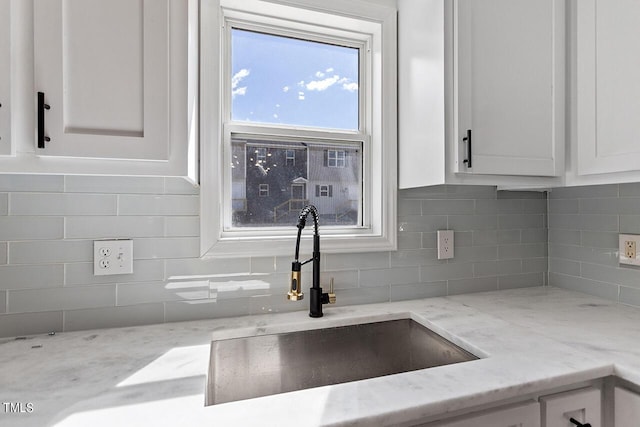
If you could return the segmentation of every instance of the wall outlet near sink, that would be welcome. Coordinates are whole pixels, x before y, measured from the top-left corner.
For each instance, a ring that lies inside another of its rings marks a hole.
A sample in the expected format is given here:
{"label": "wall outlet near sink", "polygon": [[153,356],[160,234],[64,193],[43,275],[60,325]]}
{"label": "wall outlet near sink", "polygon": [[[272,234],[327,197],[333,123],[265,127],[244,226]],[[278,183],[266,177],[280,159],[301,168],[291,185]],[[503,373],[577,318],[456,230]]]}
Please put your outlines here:
{"label": "wall outlet near sink", "polygon": [[640,235],[623,234],[619,234],[619,263],[624,264],[640,266],[640,259],[638,256],[637,248],[640,248]]}
{"label": "wall outlet near sink", "polygon": [[114,240],[98,240],[94,241],[94,276],[104,275],[127,274],[133,273],[133,241],[130,239],[118,239]]}
{"label": "wall outlet near sink", "polygon": [[454,230],[437,230],[437,259],[450,259],[454,257]]}

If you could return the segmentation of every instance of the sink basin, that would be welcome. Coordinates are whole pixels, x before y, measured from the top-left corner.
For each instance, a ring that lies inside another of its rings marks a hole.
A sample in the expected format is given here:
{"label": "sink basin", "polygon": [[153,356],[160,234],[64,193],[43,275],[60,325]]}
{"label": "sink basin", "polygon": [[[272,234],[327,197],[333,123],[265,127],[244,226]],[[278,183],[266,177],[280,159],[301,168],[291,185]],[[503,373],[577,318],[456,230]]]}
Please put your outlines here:
{"label": "sink basin", "polygon": [[304,389],[359,380],[478,359],[477,357],[445,339],[411,319],[396,320],[278,334],[219,340],[212,342],[207,389],[207,405],[215,404]]}

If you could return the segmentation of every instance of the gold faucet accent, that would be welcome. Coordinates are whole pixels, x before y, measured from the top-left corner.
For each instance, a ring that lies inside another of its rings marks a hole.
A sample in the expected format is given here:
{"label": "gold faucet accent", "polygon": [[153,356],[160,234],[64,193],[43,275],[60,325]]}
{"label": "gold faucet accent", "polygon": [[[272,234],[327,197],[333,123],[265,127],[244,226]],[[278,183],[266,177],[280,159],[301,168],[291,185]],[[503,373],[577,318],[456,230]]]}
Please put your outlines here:
{"label": "gold faucet accent", "polygon": [[291,274],[291,279],[289,288],[289,292],[287,294],[287,300],[297,301],[302,300],[304,297],[301,286],[301,273],[298,269],[298,271],[293,270]]}
{"label": "gold faucet accent", "polygon": [[330,280],[330,286],[328,296],[328,303],[331,304],[335,304],[336,302],[336,295],[334,291],[334,279],[333,276]]}

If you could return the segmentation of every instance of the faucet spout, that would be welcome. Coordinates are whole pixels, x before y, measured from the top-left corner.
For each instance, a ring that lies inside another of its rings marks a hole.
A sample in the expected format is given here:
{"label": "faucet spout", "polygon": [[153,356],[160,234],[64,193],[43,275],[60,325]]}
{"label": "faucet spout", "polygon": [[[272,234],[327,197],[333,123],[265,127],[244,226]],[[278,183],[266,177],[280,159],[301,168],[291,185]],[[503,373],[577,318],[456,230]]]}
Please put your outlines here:
{"label": "faucet spout", "polygon": [[[332,289],[330,294],[322,292],[320,285],[320,237],[318,228],[318,213],[316,207],[312,205],[307,205],[300,212],[297,225],[298,229],[295,252],[295,258],[292,264],[292,274],[287,299],[295,301],[303,299],[303,295],[301,285],[301,269],[302,265],[312,262],[312,285],[310,289],[310,310],[309,315],[312,317],[323,317],[322,304],[335,303],[335,296]],[[306,220],[309,214],[311,214],[314,224],[313,249],[312,258],[304,262],[299,262],[299,249],[302,231],[306,225]]]}

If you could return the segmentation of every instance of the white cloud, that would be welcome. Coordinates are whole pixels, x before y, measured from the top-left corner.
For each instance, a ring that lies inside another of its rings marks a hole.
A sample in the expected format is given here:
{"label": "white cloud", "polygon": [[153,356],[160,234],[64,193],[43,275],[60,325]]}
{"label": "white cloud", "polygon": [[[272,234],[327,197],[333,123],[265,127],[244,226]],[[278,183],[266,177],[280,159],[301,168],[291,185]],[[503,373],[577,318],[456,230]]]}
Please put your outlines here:
{"label": "white cloud", "polygon": [[238,95],[242,96],[246,94],[247,90],[247,89],[246,85],[245,87],[241,87],[234,89],[232,89],[232,98],[234,98]]}
{"label": "white cloud", "polygon": [[298,92],[298,100],[304,100],[305,98],[305,93],[303,92]]}
{"label": "white cloud", "polygon": [[285,92],[285,93],[289,91],[290,87],[289,89],[289,86],[284,86],[283,88],[283,92]]}
{"label": "white cloud", "polygon": [[343,90],[346,90],[350,92],[354,92],[358,90],[358,83],[352,82],[348,83],[343,83],[342,86]]}
{"label": "white cloud", "polygon": [[242,69],[236,73],[232,78],[232,88],[235,89],[242,80],[249,75],[250,75],[250,70],[246,69]]}
{"label": "white cloud", "polygon": [[245,95],[247,90],[246,86],[242,87],[238,87],[241,81],[250,74],[250,70],[246,69],[242,69],[232,76],[232,96],[234,99],[236,95]]}
{"label": "white cloud", "polygon": [[307,90],[312,90],[323,91],[327,89],[339,81],[340,77],[337,75],[333,75],[335,76],[320,80],[312,81],[306,84]]}
{"label": "white cloud", "polygon": [[331,67],[329,69],[328,67],[325,71],[327,72],[325,73],[331,73],[335,70]]}
{"label": "white cloud", "polygon": [[315,74],[315,77],[320,78],[322,78],[326,75],[323,72],[319,71],[318,70]]}
{"label": "white cloud", "polygon": [[302,86],[301,87],[305,86],[305,82],[304,80],[300,80],[302,81],[298,82],[298,86]]}
{"label": "white cloud", "polygon": [[273,114],[273,117],[276,119],[279,117],[278,114]]}

